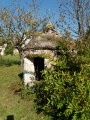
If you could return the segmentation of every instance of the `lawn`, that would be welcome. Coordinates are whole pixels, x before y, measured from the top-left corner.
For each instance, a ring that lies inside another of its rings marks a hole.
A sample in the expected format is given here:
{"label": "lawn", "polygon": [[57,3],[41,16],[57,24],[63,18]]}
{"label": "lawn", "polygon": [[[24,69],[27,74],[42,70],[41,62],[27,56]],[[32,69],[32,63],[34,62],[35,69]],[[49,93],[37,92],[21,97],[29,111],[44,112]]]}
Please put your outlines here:
{"label": "lawn", "polygon": [[[2,64],[0,64],[0,120],[9,120],[8,117],[9,116],[11,116],[15,118],[11,120],[49,120],[51,119],[47,116],[44,116],[42,113],[38,114],[37,114],[35,109],[34,107],[34,103],[33,96],[29,101],[25,99],[20,98],[22,97],[14,92],[16,91],[14,90],[18,90],[22,83],[20,77],[18,75],[22,72],[22,68],[21,66],[17,64],[19,60],[19,57],[11,56],[7,56],[2,58],[4,62],[3,63],[1,61]],[[12,62],[13,60],[13,64],[10,64],[10,62]],[[9,65],[8,66],[8,62],[5,61],[8,61],[9,61]],[[4,63],[5,62],[5,65]]]}

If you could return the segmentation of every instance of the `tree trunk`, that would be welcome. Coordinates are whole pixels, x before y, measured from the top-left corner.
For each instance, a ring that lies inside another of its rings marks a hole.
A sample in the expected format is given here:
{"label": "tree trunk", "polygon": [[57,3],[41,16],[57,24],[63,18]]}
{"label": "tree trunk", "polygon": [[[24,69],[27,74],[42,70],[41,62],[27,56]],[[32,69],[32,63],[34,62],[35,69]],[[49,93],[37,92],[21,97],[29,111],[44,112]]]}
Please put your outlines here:
{"label": "tree trunk", "polygon": [[23,66],[23,56],[22,51],[19,51],[20,59],[20,65]]}

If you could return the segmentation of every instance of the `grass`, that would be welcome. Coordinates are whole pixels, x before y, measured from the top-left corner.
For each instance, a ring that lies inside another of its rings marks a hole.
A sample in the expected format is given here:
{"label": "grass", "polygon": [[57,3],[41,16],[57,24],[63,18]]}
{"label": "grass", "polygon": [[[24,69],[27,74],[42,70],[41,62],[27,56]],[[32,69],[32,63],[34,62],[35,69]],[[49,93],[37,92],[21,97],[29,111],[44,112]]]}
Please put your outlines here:
{"label": "grass", "polygon": [[[42,114],[37,114],[35,109],[34,106],[34,101],[32,97],[29,101],[25,99],[21,99],[21,97],[17,94],[15,94],[15,90],[18,90],[22,83],[18,75],[22,72],[22,67],[16,64],[11,65],[7,66],[9,64],[0,66],[0,120],[7,120],[7,116],[12,115],[14,118],[14,120],[50,120],[50,118],[49,117],[44,115],[41,113]],[[6,56],[2,58],[3,60],[8,61],[6,60],[13,61],[19,61],[19,57],[11,56]]]}
{"label": "grass", "polygon": [[1,57],[0,55],[0,66],[10,66],[15,65],[20,63],[20,62],[19,58],[21,57],[17,56],[7,55],[9,56],[5,56]]}

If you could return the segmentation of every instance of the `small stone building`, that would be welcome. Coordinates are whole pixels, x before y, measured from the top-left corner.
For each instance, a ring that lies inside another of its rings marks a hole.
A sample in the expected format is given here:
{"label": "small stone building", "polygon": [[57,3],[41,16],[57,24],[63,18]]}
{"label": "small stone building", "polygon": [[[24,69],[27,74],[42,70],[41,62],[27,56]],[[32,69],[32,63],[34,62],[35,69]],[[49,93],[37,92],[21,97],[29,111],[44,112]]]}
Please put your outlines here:
{"label": "small stone building", "polygon": [[54,58],[55,60],[55,54],[57,43],[57,39],[62,36],[55,30],[53,25],[51,24],[53,23],[48,23],[46,26],[46,27],[43,32],[39,35],[32,38],[28,44],[24,47],[23,53],[24,59],[23,57],[24,61],[24,68],[23,72],[24,76],[24,85],[27,86],[27,85],[31,87],[34,85],[34,81],[37,80],[41,80],[42,78],[42,76],[41,71],[45,69],[46,68],[51,68],[51,67],[53,63]]}
{"label": "small stone building", "polygon": [[7,44],[3,44],[5,45],[0,46],[0,54],[1,56],[5,55],[5,50],[7,46]]}

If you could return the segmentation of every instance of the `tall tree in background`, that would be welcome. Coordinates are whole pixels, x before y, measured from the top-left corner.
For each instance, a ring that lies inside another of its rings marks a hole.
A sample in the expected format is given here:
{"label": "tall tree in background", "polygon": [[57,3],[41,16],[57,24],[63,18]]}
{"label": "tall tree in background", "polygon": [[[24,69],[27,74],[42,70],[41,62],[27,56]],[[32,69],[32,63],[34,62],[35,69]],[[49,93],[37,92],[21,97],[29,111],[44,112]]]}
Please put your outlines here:
{"label": "tall tree in background", "polygon": [[62,31],[64,30],[68,30],[73,35],[76,37],[83,37],[85,33],[85,32],[88,28],[90,25],[90,1],[88,0],[66,0],[68,1],[62,0],[62,2],[59,2],[59,11],[60,15],[59,22],[58,22],[60,26],[61,29],[62,27]]}

